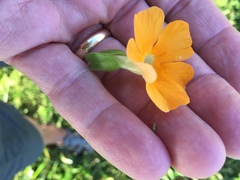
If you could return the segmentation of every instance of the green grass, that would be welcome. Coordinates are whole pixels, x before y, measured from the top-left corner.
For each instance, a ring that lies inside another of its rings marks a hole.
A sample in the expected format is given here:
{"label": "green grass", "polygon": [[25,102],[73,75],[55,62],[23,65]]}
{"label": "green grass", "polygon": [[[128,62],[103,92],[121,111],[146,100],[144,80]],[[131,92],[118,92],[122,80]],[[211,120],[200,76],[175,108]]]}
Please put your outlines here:
{"label": "green grass", "polygon": [[[36,160],[38,161],[27,167],[16,175],[15,180],[59,180],[111,180],[115,179],[120,180],[126,180],[131,179],[118,170],[96,153],[91,154],[83,153],[79,155],[67,153],[55,147],[44,148],[43,155]],[[51,123],[55,124],[59,127],[71,128],[71,126],[56,112],[47,98],[32,82],[23,75],[10,67],[0,69],[0,100],[13,104],[20,111],[24,114],[31,116],[39,120],[40,124]],[[238,30],[240,29],[240,0],[215,0],[224,13]],[[240,161],[228,159],[220,172],[207,179],[210,180],[220,180],[224,179],[229,180],[240,180]],[[165,177],[161,178],[164,180],[186,180],[190,178],[183,177],[174,170],[170,169]]]}

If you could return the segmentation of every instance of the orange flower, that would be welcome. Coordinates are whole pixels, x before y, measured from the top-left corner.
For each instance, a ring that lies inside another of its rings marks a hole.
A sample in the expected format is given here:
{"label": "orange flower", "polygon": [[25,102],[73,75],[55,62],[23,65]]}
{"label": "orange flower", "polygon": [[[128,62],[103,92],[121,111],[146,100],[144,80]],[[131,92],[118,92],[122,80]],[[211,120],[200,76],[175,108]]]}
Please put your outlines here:
{"label": "orange flower", "polygon": [[192,67],[188,64],[180,61],[185,60],[193,55],[194,51],[191,47],[192,41],[190,35],[188,23],[178,20],[170,23],[163,29],[164,19],[164,13],[159,7],[152,7],[140,12],[134,16],[134,27],[135,39],[131,38],[128,43],[126,52],[129,59],[141,69],[142,75],[146,82],[146,90],[150,98],[156,105],[160,109],[165,112],[175,109],[179,106],[188,104],[190,101],[185,89],[188,82],[192,79],[194,72]]}

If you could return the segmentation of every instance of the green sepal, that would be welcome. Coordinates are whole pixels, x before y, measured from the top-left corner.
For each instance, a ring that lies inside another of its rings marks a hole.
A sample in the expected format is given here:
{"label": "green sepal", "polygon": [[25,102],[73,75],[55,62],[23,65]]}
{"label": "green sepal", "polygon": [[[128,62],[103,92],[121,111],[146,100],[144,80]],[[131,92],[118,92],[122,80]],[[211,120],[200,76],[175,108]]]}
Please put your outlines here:
{"label": "green sepal", "polygon": [[117,56],[115,55],[121,56],[125,56],[126,55],[124,51],[117,49],[111,49],[107,50],[104,50],[99,53],[104,53],[113,55]]}
{"label": "green sepal", "polygon": [[92,52],[85,55],[86,60],[90,61],[89,62],[89,66],[91,70],[98,71],[102,71],[109,72],[117,70],[121,68],[120,63],[119,65],[118,59],[114,56],[110,54],[96,52]]}

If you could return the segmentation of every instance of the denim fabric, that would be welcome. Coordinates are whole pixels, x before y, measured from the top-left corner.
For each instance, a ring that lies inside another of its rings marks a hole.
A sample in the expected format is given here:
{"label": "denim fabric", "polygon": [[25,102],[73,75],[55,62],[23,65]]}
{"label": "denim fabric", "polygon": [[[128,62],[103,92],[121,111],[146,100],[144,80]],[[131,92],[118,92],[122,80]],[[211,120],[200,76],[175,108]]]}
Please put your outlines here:
{"label": "denim fabric", "polygon": [[8,104],[4,103],[0,101],[0,179],[7,180],[13,179],[13,178],[16,173],[37,160],[37,158],[41,155],[43,147],[43,141],[40,134],[33,125],[29,122],[12,106]]}
{"label": "denim fabric", "polygon": [[0,61],[0,68],[7,66],[10,66],[4,63],[4,62]]}

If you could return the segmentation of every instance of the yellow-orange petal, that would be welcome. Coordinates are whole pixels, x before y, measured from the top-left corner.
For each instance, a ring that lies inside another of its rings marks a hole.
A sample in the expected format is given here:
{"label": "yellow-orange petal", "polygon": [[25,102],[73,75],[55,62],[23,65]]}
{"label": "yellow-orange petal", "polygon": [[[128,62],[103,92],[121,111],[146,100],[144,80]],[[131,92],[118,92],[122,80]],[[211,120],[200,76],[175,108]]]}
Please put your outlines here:
{"label": "yellow-orange petal", "polygon": [[176,21],[170,23],[164,28],[159,37],[159,39],[152,51],[152,53],[159,61],[155,63],[162,63],[172,61],[180,61],[185,60],[192,56],[194,52],[191,46],[192,44],[192,40],[190,36],[189,25],[185,22],[180,20],[176,20]]}
{"label": "yellow-orange petal", "polygon": [[166,79],[161,79],[163,80],[154,83],[148,84],[146,84],[146,89],[148,94],[150,98],[157,107],[164,112],[168,112],[171,110],[173,110],[182,105],[185,105],[189,103],[190,101],[188,96],[186,92],[179,84],[172,82],[168,82],[168,80]]}
{"label": "yellow-orange petal", "polygon": [[157,77],[157,74],[155,70],[152,65],[151,65],[147,63],[135,62],[133,63],[137,65],[140,70],[141,68],[142,76],[146,82],[147,83],[154,83],[152,82],[156,81]]}
{"label": "yellow-orange petal", "polygon": [[155,55],[156,59],[160,61],[154,61],[155,66],[156,65],[159,65],[163,63],[170,62],[183,61],[191,57],[194,53],[193,49],[190,46],[189,48],[181,49],[174,51],[168,51],[160,55]]}
{"label": "yellow-orange petal", "polygon": [[143,62],[144,60],[144,56],[141,54],[140,53],[136,44],[135,40],[132,38],[130,39],[129,39],[126,49],[126,53],[128,58],[133,61],[136,62]]}
{"label": "yellow-orange petal", "polygon": [[135,40],[138,48],[141,54],[145,55],[150,53],[153,46],[157,41],[159,37],[160,32],[161,32],[164,21],[164,14],[162,10],[160,8],[156,7],[151,7],[147,9],[140,12],[134,16],[134,26]]}
{"label": "yellow-orange petal", "polygon": [[194,71],[191,65],[188,64],[183,62],[170,62],[172,63],[167,63],[163,64],[157,68],[155,68],[155,69],[157,73],[157,80],[155,81],[160,81],[163,79],[168,79],[169,81],[173,81],[178,84],[183,88],[185,88],[187,83],[193,78],[194,72]]}
{"label": "yellow-orange petal", "polygon": [[158,108],[165,112],[175,109],[179,106],[181,105],[185,105],[189,103],[189,98],[185,90],[186,84],[190,81],[193,76],[194,72],[191,66],[188,64],[181,62],[176,62],[174,63],[167,63],[162,65],[160,69],[156,69],[158,75],[157,79],[154,83],[146,84],[146,89],[149,96],[151,100],[155,103]]}

